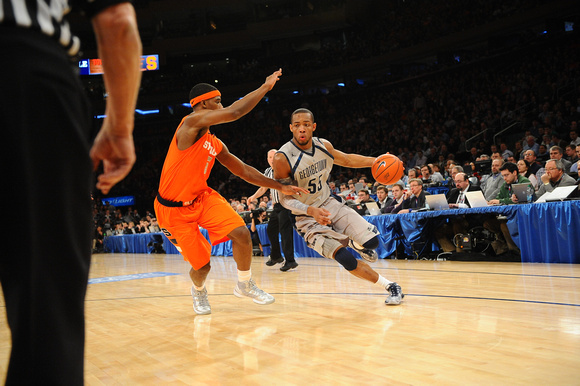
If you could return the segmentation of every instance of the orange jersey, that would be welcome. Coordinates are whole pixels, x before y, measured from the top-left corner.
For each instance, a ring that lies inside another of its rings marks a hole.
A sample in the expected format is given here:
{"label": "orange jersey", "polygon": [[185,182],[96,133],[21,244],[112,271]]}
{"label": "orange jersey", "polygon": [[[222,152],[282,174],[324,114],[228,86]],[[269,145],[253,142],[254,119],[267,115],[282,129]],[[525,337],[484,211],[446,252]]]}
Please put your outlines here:
{"label": "orange jersey", "polygon": [[220,153],[223,148],[223,143],[214,135],[208,132],[200,138],[191,146],[184,150],[179,150],[177,144],[177,133],[186,118],[184,118],[178,127],[170,145],[164,164],[161,175],[159,189],[159,194],[165,199],[173,201],[181,201],[186,202],[194,199],[201,193],[208,190],[207,180],[215,161],[215,157]]}

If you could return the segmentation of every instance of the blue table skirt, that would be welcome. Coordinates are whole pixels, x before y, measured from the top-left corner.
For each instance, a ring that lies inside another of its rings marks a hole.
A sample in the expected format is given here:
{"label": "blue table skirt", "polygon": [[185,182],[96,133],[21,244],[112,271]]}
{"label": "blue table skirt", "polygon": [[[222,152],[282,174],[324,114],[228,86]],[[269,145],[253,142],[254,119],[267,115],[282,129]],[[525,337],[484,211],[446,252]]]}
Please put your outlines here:
{"label": "blue table skirt", "polygon": [[[407,251],[411,251],[411,244],[432,233],[433,229],[445,222],[447,218],[459,215],[482,214],[500,214],[506,216],[509,230],[515,243],[521,248],[522,262],[580,263],[580,200],[554,203],[527,204],[467,209],[454,209],[439,211],[418,212],[406,214],[371,216],[364,217],[379,229],[382,243],[377,250],[380,258],[386,258],[395,252],[398,244],[402,243]],[[161,233],[105,237],[104,244],[107,251],[117,253],[150,253],[151,248],[147,246],[157,236],[162,238],[164,250],[168,253],[179,253],[174,245]],[[305,242],[295,231],[294,236],[295,257],[321,257],[318,253],[306,246]],[[232,256],[231,240],[212,247],[211,253],[215,256]],[[257,226],[258,234],[264,249],[264,255],[269,255],[269,241],[266,230],[267,224]],[[202,233],[207,238],[207,231],[202,228]]]}

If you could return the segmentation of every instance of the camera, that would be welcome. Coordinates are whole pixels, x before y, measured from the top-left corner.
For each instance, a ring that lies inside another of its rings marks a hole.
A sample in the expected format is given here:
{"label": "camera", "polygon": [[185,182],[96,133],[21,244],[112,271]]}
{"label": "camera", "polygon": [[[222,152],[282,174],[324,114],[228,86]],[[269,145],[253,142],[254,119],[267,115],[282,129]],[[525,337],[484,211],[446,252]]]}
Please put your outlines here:
{"label": "camera", "polygon": [[264,209],[260,208],[253,210],[251,210],[252,217],[258,217],[263,211],[264,213]]}

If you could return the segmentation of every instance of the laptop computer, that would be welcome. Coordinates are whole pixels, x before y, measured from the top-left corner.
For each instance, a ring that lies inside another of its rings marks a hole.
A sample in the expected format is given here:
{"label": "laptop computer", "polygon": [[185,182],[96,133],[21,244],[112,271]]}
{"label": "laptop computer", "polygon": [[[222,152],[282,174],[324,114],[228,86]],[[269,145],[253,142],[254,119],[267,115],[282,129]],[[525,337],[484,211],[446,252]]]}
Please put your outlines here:
{"label": "laptop computer", "polygon": [[446,198],[444,194],[436,194],[434,195],[427,195],[425,196],[427,205],[429,205],[429,208],[433,210],[443,210],[450,209]]}
{"label": "laptop computer", "polygon": [[372,201],[364,203],[366,207],[369,212],[369,214],[373,216],[380,215],[380,210],[377,203]]}
{"label": "laptop computer", "polygon": [[535,201],[538,203],[556,201],[562,201],[568,198],[578,187],[576,184],[571,186],[564,186],[555,188],[552,192],[547,192]]}
{"label": "laptop computer", "polygon": [[486,207],[488,206],[487,200],[486,200],[482,191],[469,191],[465,193],[466,198],[471,208]]}
{"label": "laptop computer", "polygon": [[518,199],[518,203],[526,203],[528,202],[527,197],[527,189],[530,184],[528,183],[520,183],[518,184],[512,184],[511,186],[513,194],[515,194]]}

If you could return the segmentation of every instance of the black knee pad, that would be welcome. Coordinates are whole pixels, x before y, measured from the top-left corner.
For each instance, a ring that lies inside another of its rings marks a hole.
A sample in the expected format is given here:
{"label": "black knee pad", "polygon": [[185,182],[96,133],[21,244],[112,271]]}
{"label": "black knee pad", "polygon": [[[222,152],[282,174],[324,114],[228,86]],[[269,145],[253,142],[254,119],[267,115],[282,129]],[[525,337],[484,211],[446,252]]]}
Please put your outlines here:
{"label": "black knee pad", "polygon": [[357,261],[353,254],[345,248],[340,248],[336,253],[334,259],[343,266],[346,270],[351,271],[357,268]]}
{"label": "black knee pad", "polygon": [[379,236],[376,236],[362,245],[366,249],[377,249],[379,245]]}

